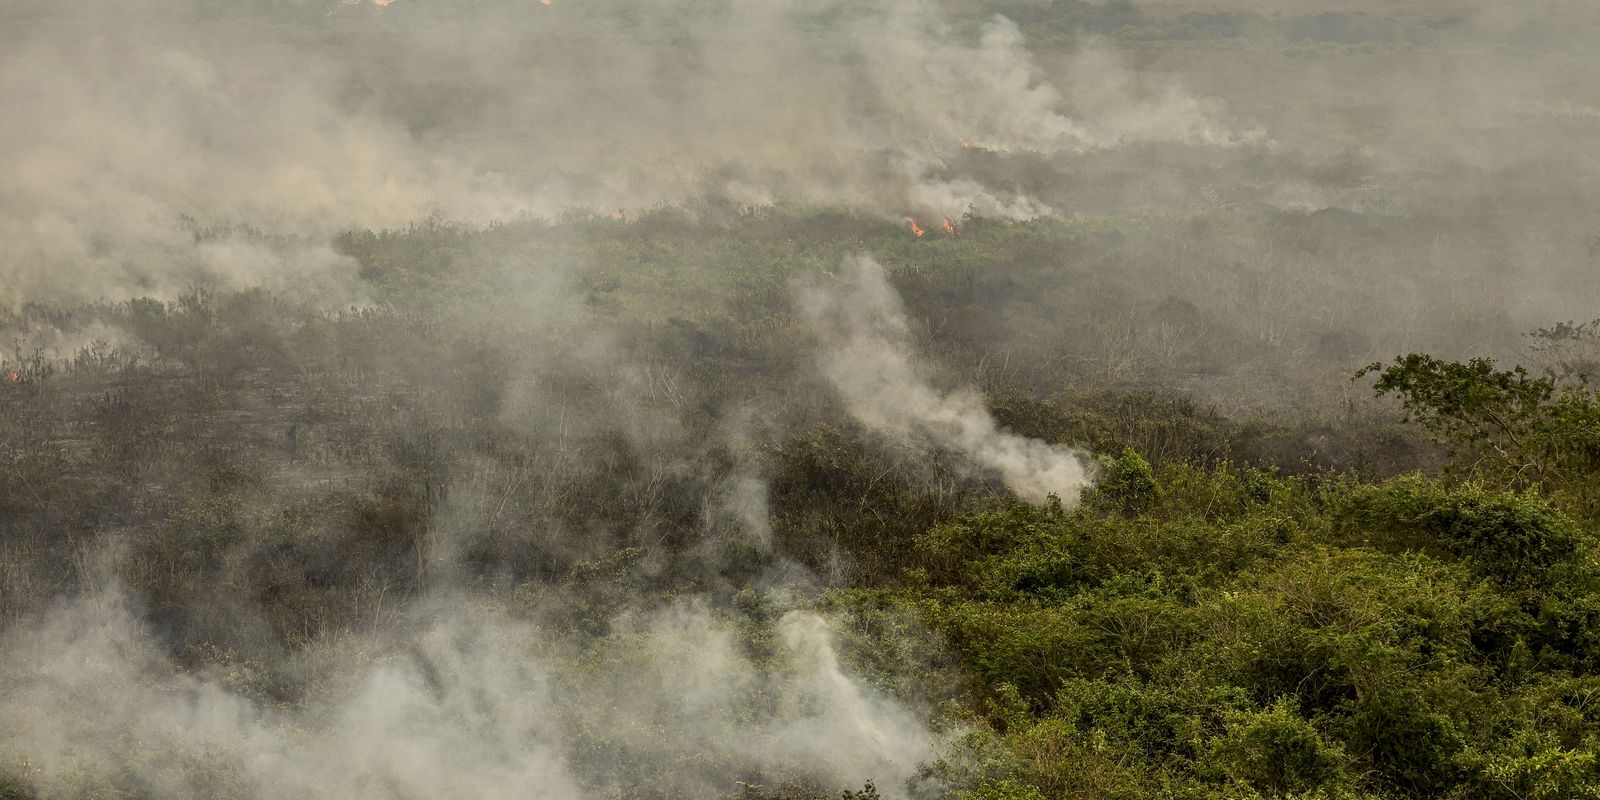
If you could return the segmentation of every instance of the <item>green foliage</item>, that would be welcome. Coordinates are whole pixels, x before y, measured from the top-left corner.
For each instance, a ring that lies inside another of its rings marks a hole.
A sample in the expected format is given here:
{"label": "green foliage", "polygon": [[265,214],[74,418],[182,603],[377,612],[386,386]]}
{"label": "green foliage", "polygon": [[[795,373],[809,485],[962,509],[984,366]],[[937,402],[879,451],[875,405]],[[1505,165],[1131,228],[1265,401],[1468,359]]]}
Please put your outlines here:
{"label": "green foliage", "polygon": [[1154,471],[1127,454],[1108,460],[1110,479],[1075,513],[1019,506],[980,512],[936,527],[919,539],[922,581],[912,587],[926,622],[950,640],[1008,756],[968,777],[971,792],[1038,792],[1045,796],[1132,797],[1513,797],[1525,791],[1584,797],[1594,765],[1584,749],[1600,731],[1600,719],[1580,684],[1563,683],[1558,669],[1592,670],[1596,639],[1583,633],[1596,599],[1587,539],[1574,522],[1539,497],[1405,475],[1376,485],[1349,478],[1309,481],[1223,463],[1208,469],[1176,464]]}
{"label": "green foliage", "polygon": [[1132,450],[1126,448],[1120,456],[1101,458],[1094,486],[1084,492],[1083,502],[1085,506],[1093,509],[1136,516],[1148,510],[1156,500],[1158,489],[1154,473],[1148,461]]}
{"label": "green foliage", "polygon": [[1553,378],[1534,378],[1522,367],[1498,371],[1492,359],[1476,358],[1464,363],[1445,361],[1419,353],[1401,357],[1388,367],[1375,362],[1356,374],[1378,373],[1377,394],[1397,394],[1409,416],[1453,447],[1458,470],[1506,489],[1540,488],[1568,509],[1587,516],[1595,513],[1595,501],[1600,498],[1600,395],[1584,386],[1558,386]]}
{"label": "green foliage", "polygon": [[1357,487],[1348,495],[1339,524],[1349,534],[1388,550],[1429,552],[1467,561],[1492,578],[1508,586],[1529,589],[1553,586],[1593,569],[1588,562],[1587,542],[1576,525],[1538,496],[1491,491],[1472,484],[1452,488],[1420,476],[1404,476],[1379,485]]}
{"label": "green foliage", "polygon": [[1265,710],[1235,711],[1228,715],[1223,733],[1210,741],[1202,758],[1202,770],[1210,770],[1226,781],[1238,783],[1269,795],[1302,792],[1326,786],[1339,780],[1347,757],[1339,747],[1326,741],[1312,723],[1300,715],[1294,703],[1282,697]]}
{"label": "green foliage", "polygon": [[1528,800],[1539,798],[1579,800],[1600,797],[1600,740],[1592,734],[1572,745],[1555,732],[1525,728],[1487,752],[1473,749],[1461,754],[1458,761],[1470,776],[1471,796],[1496,800]]}
{"label": "green foliage", "polygon": [[973,790],[960,792],[955,796],[961,800],[1046,800],[1046,796],[1036,787],[1030,785],[1009,780],[1002,780],[991,783],[986,783]]}

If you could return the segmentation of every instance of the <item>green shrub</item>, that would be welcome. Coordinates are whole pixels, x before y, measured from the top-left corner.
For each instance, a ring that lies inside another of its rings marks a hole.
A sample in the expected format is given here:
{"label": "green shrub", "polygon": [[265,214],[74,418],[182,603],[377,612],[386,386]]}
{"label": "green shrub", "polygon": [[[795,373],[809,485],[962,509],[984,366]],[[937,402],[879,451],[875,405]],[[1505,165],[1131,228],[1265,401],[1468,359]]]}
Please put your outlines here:
{"label": "green shrub", "polygon": [[1131,449],[1125,449],[1120,456],[1102,458],[1094,486],[1084,492],[1083,503],[1085,507],[1105,512],[1136,516],[1145,512],[1155,503],[1160,490],[1150,463]]}
{"label": "green shrub", "polygon": [[1554,378],[1534,378],[1522,367],[1498,371],[1493,360],[1480,357],[1463,363],[1445,361],[1421,353],[1398,357],[1390,367],[1374,362],[1356,375],[1377,373],[1376,393],[1397,395],[1409,416],[1452,448],[1456,470],[1504,489],[1541,489],[1572,513],[1590,516],[1596,513],[1595,500],[1600,497],[1600,394],[1585,385],[1559,385]]}
{"label": "green shrub", "polygon": [[1472,484],[1453,487],[1416,475],[1397,478],[1378,486],[1362,486],[1354,490],[1340,513],[1342,531],[1389,551],[1413,550],[1465,560],[1504,585],[1519,587],[1548,586],[1553,579],[1570,577],[1556,572],[1588,569],[1579,560],[1585,545],[1576,525],[1536,495],[1491,491]]}
{"label": "green shrub", "polygon": [[1574,746],[1563,743],[1556,732],[1525,728],[1486,750],[1471,748],[1458,757],[1458,763],[1470,773],[1466,781],[1474,798],[1486,800],[1577,800],[1600,798],[1600,736],[1592,735]]}
{"label": "green shrub", "polygon": [[960,800],[1046,800],[1046,796],[1036,787],[1010,780],[1003,780],[993,783],[985,783],[976,789],[957,793],[956,797]]}
{"label": "green shrub", "polygon": [[1346,756],[1339,747],[1326,741],[1311,723],[1299,715],[1292,701],[1281,697],[1265,710],[1236,711],[1229,714],[1224,733],[1211,741],[1204,756],[1205,767],[1227,781],[1237,782],[1271,795],[1305,791],[1320,787],[1339,779]]}

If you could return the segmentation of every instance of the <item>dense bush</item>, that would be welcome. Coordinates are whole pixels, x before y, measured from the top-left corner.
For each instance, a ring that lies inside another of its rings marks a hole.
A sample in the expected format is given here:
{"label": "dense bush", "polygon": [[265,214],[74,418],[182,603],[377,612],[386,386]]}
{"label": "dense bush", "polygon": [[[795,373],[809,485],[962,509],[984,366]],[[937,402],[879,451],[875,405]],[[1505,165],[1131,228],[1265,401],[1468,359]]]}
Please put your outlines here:
{"label": "dense bush", "polygon": [[1376,485],[1347,480],[1310,482],[1224,465],[1203,471],[1175,464],[1157,472],[1129,453],[1107,461],[1110,478],[1078,512],[1017,506],[973,515],[933,528],[919,543],[921,583],[904,591],[905,602],[953,645],[1001,745],[1001,765],[956,771],[978,797],[1035,790],[1045,796],[1124,797],[1363,797],[1592,796],[1600,775],[1587,750],[1600,734],[1600,720],[1588,706],[1596,644],[1578,621],[1594,603],[1593,563],[1578,525],[1539,499],[1409,475]]}

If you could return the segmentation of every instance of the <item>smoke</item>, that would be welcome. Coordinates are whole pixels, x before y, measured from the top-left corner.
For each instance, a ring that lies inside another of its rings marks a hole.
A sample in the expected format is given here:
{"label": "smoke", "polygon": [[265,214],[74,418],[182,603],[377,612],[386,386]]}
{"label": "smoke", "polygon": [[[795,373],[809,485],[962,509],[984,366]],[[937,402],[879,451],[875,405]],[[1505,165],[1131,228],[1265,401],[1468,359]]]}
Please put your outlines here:
{"label": "smoke", "polygon": [[664,796],[709,797],[733,793],[735,777],[855,786],[871,779],[896,797],[938,744],[912,711],[856,683],[841,670],[827,624],[813,613],[794,611],[777,620],[775,653],[758,661],[726,622],[701,605],[687,603],[619,619],[608,638],[579,645],[481,598],[437,597],[410,606],[411,633],[403,637],[351,637],[333,644],[310,692],[317,702],[288,708],[260,701],[261,668],[223,654],[208,673],[184,672],[170,662],[117,590],[107,590],[66,604],[6,632],[0,657],[0,762],[47,798],[83,796],[112,784],[160,797],[341,798],[360,796],[508,798],[534,796],[563,800],[598,799],[637,782]]}
{"label": "smoke", "polygon": [[[325,247],[332,233],[347,227],[397,227],[430,215],[475,222],[652,207],[710,196],[759,205],[785,201],[850,205],[893,217],[908,213],[957,218],[969,210],[1016,219],[1050,213],[1050,206],[1013,182],[960,173],[963,138],[988,152],[1076,153],[1134,142],[1240,142],[1213,108],[1172,85],[1145,87],[1104,43],[1086,43],[1063,84],[1032,57],[1016,24],[1000,16],[965,31],[928,0],[590,3],[394,3],[388,6],[271,2],[226,9],[198,0],[146,0],[132,4],[64,3],[12,10],[0,41],[0,171],[0,235],[12,244],[0,258],[0,291],[9,301],[175,294],[190,285],[293,290],[336,306],[363,299],[352,262]],[[240,222],[269,237],[200,233]]]}
{"label": "smoke", "polygon": [[[932,0],[395,0],[391,3],[65,0],[0,7],[0,306],[260,288],[225,305],[127,305],[3,315],[4,369],[39,359],[87,364],[57,395],[27,373],[4,431],[20,522],[6,529],[0,666],[0,770],[55,798],[134,790],[160,797],[537,796],[588,800],[648,786],[671,798],[734,794],[733,780],[810,782],[828,793],[871,779],[896,796],[944,743],[915,706],[879,693],[852,672],[824,617],[783,604],[755,622],[717,600],[747,586],[807,593],[835,528],[774,525],[770,445],[822,407],[790,371],[810,360],[864,427],[958,452],[1028,502],[1075,501],[1093,473],[1084,454],[1000,429],[975,389],[945,390],[913,343],[921,334],[876,261],[851,257],[837,278],[798,290],[797,309],[822,349],[800,350],[784,312],[786,275],[864,245],[935,270],[942,261],[997,267],[933,301],[969,314],[961,345],[1038,366],[1021,378],[1052,392],[1097,368],[1112,379],[1235,384],[1246,397],[1292,382],[1283,371],[1321,359],[1336,368],[1438,340],[1469,349],[1517,323],[1593,315],[1595,238],[1592,24],[1534,29],[1510,9],[1406,46],[1339,41],[1341,15],[1282,19],[1295,36],[1170,46],[1220,15],[1144,16],[1122,4],[1013,2],[1002,15]],[[884,218],[1066,218],[916,240],[850,218],[729,236],[700,251],[655,234],[715,237],[722,200],[736,207],[793,203],[844,206]],[[567,224],[510,226],[460,237],[426,224],[353,255],[340,231],[442,219],[485,223],[567,216]],[[414,307],[341,317],[260,308],[286,298],[324,308],[367,304],[386,288],[362,274],[396,264]],[[126,542],[128,596],[71,562],[96,541]],[[1066,16],[1122,8],[1137,17],[1120,37],[1083,35]],[[685,206],[692,224],[627,222],[660,205]],[[705,256],[705,270],[659,268]]]}
{"label": "smoke", "polygon": [[[389,424],[413,446],[402,457],[426,464],[429,485],[445,484],[412,541],[391,527],[379,547],[402,549],[402,567],[368,562],[352,532],[291,524],[298,501],[325,508],[345,501],[313,477],[347,472],[355,461],[319,439],[315,416],[283,408],[242,412],[254,434],[275,444],[291,420],[292,463],[264,449],[241,454],[239,462],[272,475],[269,482],[182,515],[222,514],[204,575],[170,573],[155,593],[147,581],[166,559],[110,552],[111,565],[74,575],[75,598],[10,621],[0,638],[0,774],[49,799],[131,790],[159,797],[339,798],[357,796],[546,797],[573,800],[619,796],[645,785],[665,797],[715,797],[738,793],[737,781],[811,786],[828,795],[870,780],[896,798],[945,742],[920,709],[870,688],[850,673],[823,617],[781,599],[754,621],[706,597],[724,588],[719,555],[666,537],[732,538],[757,554],[760,583],[803,592],[811,581],[802,568],[776,554],[760,447],[778,434],[754,409],[727,414],[708,445],[688,420],[703,391],[629,339],[631,328],[585,309],[559,257],[504,264],[483,291],[490,301],[421,314],[361,333],[380,340],[340,353],[318,347],[316,314],[285,331],[247,328],[252,353],[283,353],[325,389],[333,380],[324,360],[360,364],[359,396],[380,395],[384,404],[359,444],[379,448]],[[351,619],[304,640],[272,629],[263,574],[283,569],[287,586],[336,581],[327,573],[350,569]],[[473,444],[457,462],[439,456],[448,426],[476,416],[515,450]],[[713,590],[679,599],[653,595],[646,582],[674,568]],[[120,328],[96,320],[72,336],[120,337],[119,347],[140,352],[139,327],[124,319]],[[228,326],[252,315],[208,310],[197,299],[189,323]],[[163,536],[170,520],[108,538],[128,542]],[[375,389],[388,369],[409,377],[406,393]],[[268,370],[275,399],[294,395],[293,380]],[[726,445],[727,470],[707,468],[705,450]],[[529,563],[580,565],[528,578]],[[624,574],[616,586],[589,587],[584,576]],[[48,329],[36,335],[70,348],[76,341]],[[112,573],[140,586],[124,597]],[[656,541],[650,553],[617,542]],[[562,527],[556,508],[580,510]],[[190,465],[172,476],[194,486]],[[169,539],[195,556],[191,541]]]}
{"label": "smoke", "polygon": [[824,344],[817,363],[824,376],[839,390],[853,416],[872,429],[898,435],[921,434],[999,473],[1006,486],[1028,502],[1042,503],[1052,495],[1071,505],[1092,479],[1091,463],[1082,453],[1000,430],[979,393],[969,387],[943,394],[928,383],[916,364],[910,328],[897,294],[877,261],[863,255],[846,260],[836,281],[801,290],[798,301],[800,312]]}

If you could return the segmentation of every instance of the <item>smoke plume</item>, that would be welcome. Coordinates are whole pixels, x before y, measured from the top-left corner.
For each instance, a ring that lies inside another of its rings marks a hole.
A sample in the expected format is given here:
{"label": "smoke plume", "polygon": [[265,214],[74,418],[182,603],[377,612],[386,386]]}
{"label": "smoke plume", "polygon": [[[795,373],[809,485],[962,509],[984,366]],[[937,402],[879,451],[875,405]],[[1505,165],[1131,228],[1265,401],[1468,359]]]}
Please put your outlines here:
{"label": "smoke plume", "polygon": [[921,434],[999,473],[1006,486],[1023,499],[1040,504],[1053,495],[1071,505],[1092,478],[1090,463],[1082,453],[1000,430],[979,393],[969,387],[942,394],[926,380],[916,364],[911,332],[899,297],[877,261],[862,255],[846,260],[832,285],[808,287],[799,294],[800,311],[824,345],[817,362],[823,374],[839,390],[852,414],[870,428],[892,434]]}

